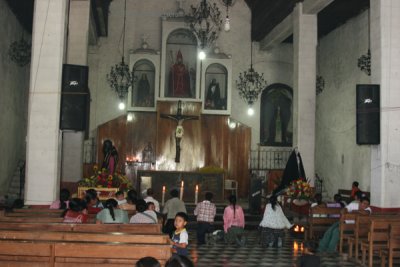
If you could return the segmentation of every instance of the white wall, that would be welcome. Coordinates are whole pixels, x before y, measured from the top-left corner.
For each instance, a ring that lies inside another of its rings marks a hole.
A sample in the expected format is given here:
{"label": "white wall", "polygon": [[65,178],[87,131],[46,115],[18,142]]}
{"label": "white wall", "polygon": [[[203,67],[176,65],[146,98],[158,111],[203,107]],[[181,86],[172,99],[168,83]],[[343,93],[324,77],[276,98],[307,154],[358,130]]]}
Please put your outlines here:
{"label": "white wall", "polygon": [[11,43],[20,39],[24,32],[25,39],[30,41],[31,36],[24,31],[14,15],[9,8],[5,0],[0,0],[0,30],[0,58],[0,126],[0,150],[2,154],[0,162],[0,193],[1,195],[7,192],[10,179],[12,178],[16,169],[18,161],[25,159],[25,143],[27,116],[27,100],[29,88],[29,64],[24,67],[20,67],[10,60],[8,54],[9,48]]}
{"label": "white wall", "polygon": [[361,190],[370,191],[370,146],[360,146],[356,144],[356,84],[370,84],[370,78],[357,67],[358,58],[367,52],[368,46],[368,13],[364,12],[319,40],[317,73],[323,76],[325,83],[325,90],[317,96],[316,119],[316,171],[324,180],[325,185],[330,195],[336,193],[338,188],[350,189],[353,180],[358,180]]}
{"label": "white wall", "polygon": [[[117,104],[118,100],[116,95],[109,87],[106,80],[106,75],[115,64],[121,61],[122,40],[120,43],[123,21],[123,0],[114,0],[110,5],[109,28],[109,35],[105,38],[99,38],[98,47],[89,47],[89,84],[92,100],[91,104],[90,133],[94,137],[97,126],[119,116],[125,112],[118,111]],[[232,109],[231,116],[242,123],[252,127],[252,148],[255,149],[259,139],[259,109],[260,101],[256,102],[254,106],[256,113],[251,118],[247,114],[247,104],[239,97],[236,87],[236,80],[240,72],[247,71],[250,66],[250,11],[244,1],[236,1],[235,5],[231,8],[229,13],[231,20],[231,30],[227,32],[222,31],[217,42],[221,52],[232,55],[232,75]],[[161,15],[175,12],[177,8],[176,0],[163,0],[162,6],[159,0],[132,0],[127,2],[127,14],[125,56],[128,57],[128,49],[136,49],[140,47],[142,33],[148,36],[147,42],[151,48],[161,51]],[[254,69],[260,73],[263,72],[268,84],[280,82],[292,86],[292,46],[285,44],[269,52],[258,51],[258,43],[254,43]],[[184,2],[184,11],[189,11],[191,4],[197,5],[200,1],[188,0]],[[220,5],[221,16],[225,18],[225,8]]]}

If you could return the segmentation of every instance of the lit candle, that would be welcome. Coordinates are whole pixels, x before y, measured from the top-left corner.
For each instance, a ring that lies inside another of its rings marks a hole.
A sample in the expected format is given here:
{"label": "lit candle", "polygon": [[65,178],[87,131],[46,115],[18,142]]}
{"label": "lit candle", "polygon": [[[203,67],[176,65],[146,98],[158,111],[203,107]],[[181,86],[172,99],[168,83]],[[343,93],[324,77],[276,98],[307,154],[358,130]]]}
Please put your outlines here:
{"label": "lit candle", "polygon": [[165,194],[166,188],[167,187],[163,186],[162,191],[162,206],[164,206],[165,198]]}
{"label": "lit candle", "polygon": [[184,185],[184,181],[182,179],[181,183],[180,194],[180,200],[184,199],[183,198]]}
{"label": "lit candle", "polygon": [[199,203],[198,202],[198,188],[199,190],[198,185],[196,185],[195,190],[195,204]]}

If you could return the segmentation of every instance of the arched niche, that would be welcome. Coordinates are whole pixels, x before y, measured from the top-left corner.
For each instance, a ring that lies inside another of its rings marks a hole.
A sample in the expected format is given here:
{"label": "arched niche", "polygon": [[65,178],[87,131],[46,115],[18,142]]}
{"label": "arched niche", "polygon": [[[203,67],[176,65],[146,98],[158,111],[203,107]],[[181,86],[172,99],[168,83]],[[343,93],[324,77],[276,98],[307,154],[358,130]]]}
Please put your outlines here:
{"label": "arched niche", "polygon": [[263,146],[291,147],[293,143],[293,89],[287,85],[278,83],[270,85],[264,89],[261,96],[260,117],[260,144]]}
{"label": "arched niche", "polygon": [[155,103],[155,71],[156,69],[154,65],[150,60],[146,59],[140,59],[134,63],[132,71],[134,78],[135,82],[134,83],[131,97],[132,97],[131,101],[132,107],[153,107],[154,109]]}
{"label": "arched niche", "polygon": [[163,27],[163,40],[162,67],[161,98],[170,98],[174,99],[179,98],[185,98],[194,99],[198,98],[199,64],[197,59],[198,49],[198,42],[196,36],[188,28],[180,27],[175,28],[177,25],[166,22],[168,24]]}

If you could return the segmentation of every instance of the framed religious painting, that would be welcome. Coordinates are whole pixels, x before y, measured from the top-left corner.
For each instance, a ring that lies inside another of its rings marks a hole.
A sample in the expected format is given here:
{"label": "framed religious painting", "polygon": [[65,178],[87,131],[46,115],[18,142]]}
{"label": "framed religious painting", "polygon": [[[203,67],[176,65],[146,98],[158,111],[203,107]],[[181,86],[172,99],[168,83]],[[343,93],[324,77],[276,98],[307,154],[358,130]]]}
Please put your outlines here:
{"label": "framed religious painting", "polygon": [[148,49],[139,49],[130,54],[130,68],[132,71],[134,82],[128,96],[128,104],[127,111],[156,111],[156,102],[159,90],[159,77],[160,55],[156,51]]}
{"label": "framed religious painting", "polygon": [[161,70],[160,97],[165,100],[190,99],[200,99],[199,89],[200,77],[200,63],[197,56],[199,51],[197,38],[191,30],[187,26],[183,18],[166,18],[164,17],[162,21],[162,41]]}
{"label": "framed religious painting", "polygon": [[231,76],[232,70],[231,59],[227,58],[208,58],[202,61],[202,78],[201,82],[202,102],[202,113],[209,114],[214,114],[229,115],[231,108],[231,94],[232,80]]}

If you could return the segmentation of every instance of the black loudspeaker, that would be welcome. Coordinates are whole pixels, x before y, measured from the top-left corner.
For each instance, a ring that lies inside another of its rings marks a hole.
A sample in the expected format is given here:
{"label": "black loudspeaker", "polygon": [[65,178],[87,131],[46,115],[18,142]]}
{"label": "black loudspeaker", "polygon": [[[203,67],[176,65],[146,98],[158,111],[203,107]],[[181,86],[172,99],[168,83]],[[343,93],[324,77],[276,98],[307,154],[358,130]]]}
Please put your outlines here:
{"label": "black loudspeaker", "polygon": [[63,65],[62,88],[62,92],[87,92],[88,90],[88,66],[74,65],[69,64],[65,64]]}
{"label": "black loudspeaker", "polygon": [[88,67],[86,66],[63,64],[62,89],[61,105],[60,120],[60,129],[65,130],[86,131],[88,128],[90,105],[90,94],[88,88]]}
{"label": "black loudspeaker", "polygon": [[368,84],[370,85],[357,85],[356,89],[356,140],[357,144],[380,144],[380,85],[374,85]]}

